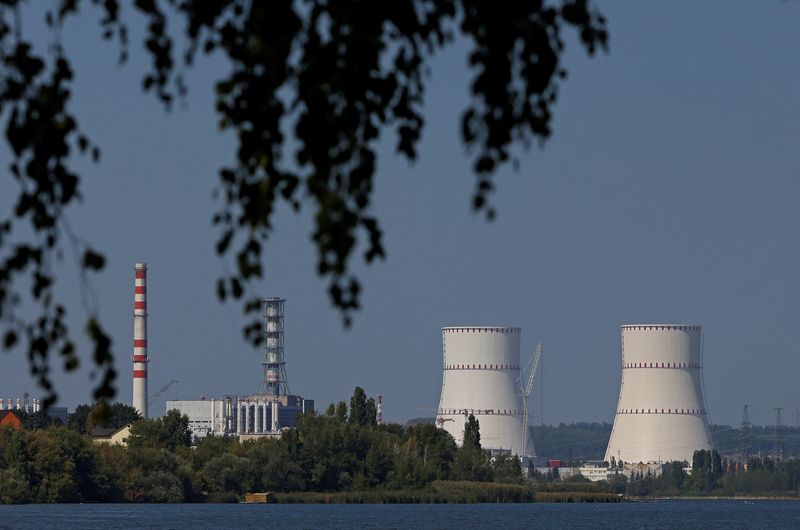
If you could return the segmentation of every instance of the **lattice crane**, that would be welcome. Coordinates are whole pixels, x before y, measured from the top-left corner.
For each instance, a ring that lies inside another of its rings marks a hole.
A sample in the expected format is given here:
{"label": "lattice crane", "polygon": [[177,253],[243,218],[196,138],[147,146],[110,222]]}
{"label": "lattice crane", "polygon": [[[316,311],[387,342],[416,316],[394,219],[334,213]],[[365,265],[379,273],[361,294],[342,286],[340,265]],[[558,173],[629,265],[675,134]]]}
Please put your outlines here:
{"label": "lattice crane", "polygon": [[148,401],[148,405],[153,403],[156,399],[167,391],[173,384],[178,383],[178,380],[172,380],[160,389],[149,397]]}
{"label": "lattice crane", "polygon": [[522,442],[522,451],[527,453],[527,445],[529,433],[529,397],[533,389],[535,376],[543,350],[543,344],[539,343],[535,352],[526,387],[523,389],[523,419]]}

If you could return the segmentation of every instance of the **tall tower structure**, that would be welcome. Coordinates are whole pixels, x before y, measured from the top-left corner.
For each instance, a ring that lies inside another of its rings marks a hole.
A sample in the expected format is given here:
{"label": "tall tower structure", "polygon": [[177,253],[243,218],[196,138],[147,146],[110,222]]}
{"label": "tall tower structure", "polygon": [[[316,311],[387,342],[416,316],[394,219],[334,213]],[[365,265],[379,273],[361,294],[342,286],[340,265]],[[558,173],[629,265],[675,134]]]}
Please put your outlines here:
{"label": "tall tower structure", "polygon": [[147,377],[147,367],[149,360],[147,352],[147,293],[146,289],[147,267],[146,263],[135,263],[134,313],[134,321],[133,376],[132,406],[140,413],[143,418],[148,418]]}
{"label": "tall tower structure", "polygon": [[748,406],[746,403],[743,407],[743,418],[739,429],[738,452],[739,459],[743,462],[747,462],[752,452],[751,425],[749,421]]}
{"label": "tall tower structure", "polygon": [[775,459],[782,462],[784,458],[784,441],[783,432],[782,411],[782,407],[775,408],[776,412],[775,437],[773,454]]}
{"label": "tall tower structure", "polygon": [[517,386],[520,372],[520,343],[521,329],[517,327],[446,327],[442,329],[443,353],[443,376],[441,396],[435,424],[451,433],[459,445],[463,443],[464,426],[469,415],[473,414],[479,422],[482,448],[490,450],[507,451],[514,455],[525,456],[533,453],[532,448],[522,448],[523,408]]}
{"label": "tall tower structure", "polygon": [[606,462],[613,457],[626,462],[646,462],[692,461],[693,452],[700,449],[709,450],[714,447],[708,425],[702,381],[701,326],[693,325],[622,325],[621,329],[622,379],[620,394],[613,427],[605,457]]}
{"label": "tall tower structure", "polygon": [[289,394],[288,382],[286,373],[284,353],[284,308],[285,300],[277,297],[263,299],[264,341],[264,360],[262,364],[262,370],[258,392],[262,395],[281,396]]}

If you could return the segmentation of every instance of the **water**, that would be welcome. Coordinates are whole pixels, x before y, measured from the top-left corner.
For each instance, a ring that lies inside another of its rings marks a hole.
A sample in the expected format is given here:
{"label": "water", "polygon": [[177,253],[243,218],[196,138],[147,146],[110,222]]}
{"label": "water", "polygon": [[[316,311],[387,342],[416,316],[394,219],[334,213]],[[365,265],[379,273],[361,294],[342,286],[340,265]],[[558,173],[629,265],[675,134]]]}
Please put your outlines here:
{"label": "water", "polygon": [[115,504],[0,506],[0,529],[53,529],[99,528],[115,530],[125,528],[179,528],[362,529],[399,529],[414,528],[487,530],[497,528],[509,529],[618,528],[765,528],[796,528],[800,526],[800,501],[661,501],[617,504],[509,504],[455,505],[217,505],[207,504],[157,505]]}

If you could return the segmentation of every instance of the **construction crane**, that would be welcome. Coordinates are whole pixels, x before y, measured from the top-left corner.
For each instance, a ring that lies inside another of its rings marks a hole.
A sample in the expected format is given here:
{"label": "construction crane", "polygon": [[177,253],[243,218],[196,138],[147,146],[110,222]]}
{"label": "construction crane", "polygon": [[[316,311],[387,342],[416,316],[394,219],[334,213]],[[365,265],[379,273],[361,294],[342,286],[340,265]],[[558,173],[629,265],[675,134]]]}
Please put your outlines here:
{"label": "construction crane", "polygon": [[160,389],[149,397],[148,401],[148,405],[152,404],[156,399],[167,391],[173,384],[178,383],[178,380],[172,380]]}
{"label": "construction crane", "polygon": [[543,344],[539,343],[535,352],[526,387],[524,388],[522,393],[523,397],[523,419],[522,442],[521,448],[523,452],[527,452],[527,447],[529,432],[529,397],[533,389],[534,381],[535,376],[543,350]]}

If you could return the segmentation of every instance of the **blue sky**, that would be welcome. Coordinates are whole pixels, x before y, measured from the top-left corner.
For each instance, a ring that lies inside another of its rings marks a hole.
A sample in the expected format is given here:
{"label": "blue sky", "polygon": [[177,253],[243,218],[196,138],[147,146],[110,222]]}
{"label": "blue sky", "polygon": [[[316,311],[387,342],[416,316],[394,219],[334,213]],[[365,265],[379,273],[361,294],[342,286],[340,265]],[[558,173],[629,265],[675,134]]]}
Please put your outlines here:
{"label": "blue sky", "polygon": [[[565,61],[570,74],[560,92],[550,141],[520,154],[520,170],[504,169],[496,176],[498,219],[490,224],[469,210],[474,178],[458,134],[458,118],[468,99],[464,43],[457,43],[434,59],[426,101],[426,126],[417,163],[410,164],[392,154],[392,134],[381,143],[374,207],[384,226],[388,261],[361,270],[365,303],[351,330],[344,330],[315,271],[310,207],[297,215],[282,207],[266,252],[266,278],[256,287],[259,295],[287,297],[286,347],[290,388],[324,404],[349,397],[355,384],[384,397],[384,416],[393,421],[432,415],[439,401],[442,325],[521,325],[524,359],[544,341],[543,408],[536,390],[534,424],[564,422],[584,420],[611,421],[619,391],[619,325],[627,323],[696,323],[705,326],[705,383],[712,422],[737,423],[745,402],[755,423],[772,423],[775,407],[782,406],[787,424],[800,406],[795,374],[800,373],[798,194],[800,190],[800,58],[800,6],[796,2],[600,2],[609,20],[610,52],[588,60],[571,36]],[[218,132],[213,111],[212,81],[226,69],[218,59],[203,61],[191,72],[188,105],[169,114],[139,88],[145,59],[137,47],[128,66],[118,68],[115,45],[101,42],[94,16],[81,16],[64,34],[77,71],[74,109],[85,131],[103,148],[101,164],[75,161],[83,173],[84,202],[69,212],[74,228],[108,255],[107,269],[94,281],[104,322],[115,341],[121,400],[130,401],[133,263],[141,259],[149,264],[150,390],[177,379],[167,395],[172,399],[248,392],[257,389],[259,354],[241,341],[241,307],[217,303],[213,283],[225,265],[214,255],[213,198],[217,169],[232,160],[234,141]],[[4,358],[0,387],[3,398],[36,391],[21,351]],[[86,372],[57,377],[63,404],[72,407],[90,398]],[[67,261],[58,271],[60,293],[66,300],[78,300],[75,271]],[[16,184],[0,178],[0,206],[6,211]],[[72,308],[76,330],[83,311],[77,302]]]}

